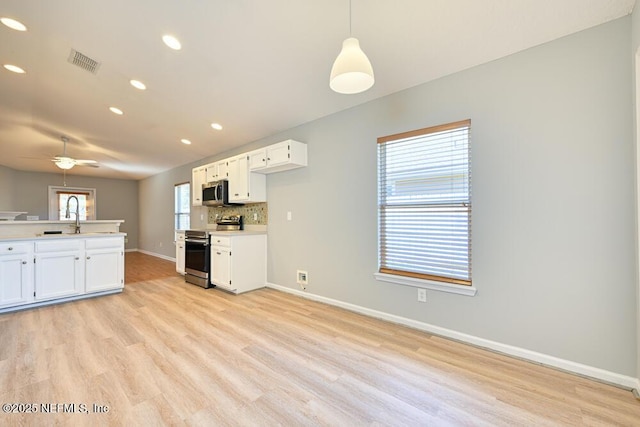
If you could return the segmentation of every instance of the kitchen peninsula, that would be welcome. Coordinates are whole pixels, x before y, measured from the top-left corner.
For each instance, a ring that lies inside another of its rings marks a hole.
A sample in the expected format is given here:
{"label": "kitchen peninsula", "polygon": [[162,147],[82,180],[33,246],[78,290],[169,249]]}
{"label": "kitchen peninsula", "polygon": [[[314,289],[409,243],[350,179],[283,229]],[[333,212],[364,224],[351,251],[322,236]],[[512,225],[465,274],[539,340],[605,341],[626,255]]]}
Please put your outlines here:
{"label": "kitchen peninsula", "polygon": [[0,313],[121,292],[124,287],[124,245],[126,233],[120,232],[119,227],[123,220],[97,220],[93,221],[81,221],[80,233],[75,233],[75,221],[0,221]]}

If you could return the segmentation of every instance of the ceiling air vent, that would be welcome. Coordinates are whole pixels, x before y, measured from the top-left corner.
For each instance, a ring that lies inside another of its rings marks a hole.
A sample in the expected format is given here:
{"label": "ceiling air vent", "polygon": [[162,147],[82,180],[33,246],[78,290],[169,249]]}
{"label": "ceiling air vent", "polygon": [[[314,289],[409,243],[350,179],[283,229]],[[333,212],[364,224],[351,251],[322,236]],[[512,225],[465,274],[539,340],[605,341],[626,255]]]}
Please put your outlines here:
{"label": "ceiling air vent", "polygon": [[72,48],[69,57],[68,62],[94,74],[96,74],[100,66],[99,62],[73,49]]}

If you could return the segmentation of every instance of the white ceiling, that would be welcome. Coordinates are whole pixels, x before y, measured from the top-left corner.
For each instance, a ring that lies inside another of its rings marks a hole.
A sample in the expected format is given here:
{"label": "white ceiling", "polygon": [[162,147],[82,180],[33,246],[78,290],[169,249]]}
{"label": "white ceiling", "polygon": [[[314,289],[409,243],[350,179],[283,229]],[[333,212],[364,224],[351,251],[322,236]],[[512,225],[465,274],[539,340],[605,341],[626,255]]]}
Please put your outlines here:
{"label": "white ceiling", "polygon": [[[349,32],[349,0],[132,0],[0,0],[0,16],[19,19],[29,30],[21,33],[0,25],[0,64],[16,64],[28,72],[19,76],[0,67],[0,164],[19,170],[61,172],[49,159],[62,152],[61,135],[69,137],[68,156],[99,161],[100,168],[74,167],[69,173],[104,177],[138,179],[205,158],[350,107],[630,14],[636,0],[352,0],[352,32],[373,64],[376,82],[371,90],[354,96],[333,93],[327,84],[331,66]],[[70,64],[67,59],[72,48],[102,63],[96,75]],[[184,46],[179,52],[167,48],[160,39],[167,32],[178,37]],[[127,83],[134,78],[146,83],[148,90],[139,92]],[[116,116],[107,109],[112,105],[124,110],[124,116]],[[209,126],[213,121],[222,124],[224,130],[216,131]],[[193,141],[190,147],[179,142],[181,137]]]}

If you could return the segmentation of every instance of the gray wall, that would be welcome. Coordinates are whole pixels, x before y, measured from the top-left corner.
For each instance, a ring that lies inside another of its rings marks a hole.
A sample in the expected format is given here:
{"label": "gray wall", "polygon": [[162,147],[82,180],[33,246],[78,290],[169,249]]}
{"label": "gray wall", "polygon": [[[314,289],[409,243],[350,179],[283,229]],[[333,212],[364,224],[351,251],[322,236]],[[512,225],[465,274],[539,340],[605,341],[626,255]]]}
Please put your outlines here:
{"label": "gray wall", "polygon": [[[640,11],[636,7],[632,16],[632,55],[634,59],[634,71],[635,75],[633,88],[634,104],[634,128],[636,180],[636,245],[637,243],[636,251],[639,252],[640,238],[639,222],[640,216],[640,173],[638,167],[640,156],[640,101],[640,88],[638,87],[640,84]],[[636,276],[637,294],[637,321],[638,321],[636,334],[637,344],[637,372],[640,373],[640,278]],[[640,271],[640,266],[638,264],[636,268],[637,275]],[[640,379],[636,388],[640,391]],[[638,257],[635,261],[638,262]]]}
{"label": "gray wall", "polygon": [[17,211],[12,207],[14,206],[13,199],[13,174],[14,170],[10,168],[0,165],[0,211]]}
{"label": "gray wall", "polygon": [[[296,289],[296,268],[309,271],[307,292],[626,375],[636,376],[635,204],[631,82],[631,21],[628,17],[329,116],[248,145],[247,149],[290,138],[308,143],[309,167],[268,176],[269,230],[268,282]],[[474,298],[429,290],[427,303],[418,303],[416,289],[376,281],[377,255],[376,137],[469,118],[472,122],[473,244],[473,281],[479,292]],[[141,206],[189,175],[192,164],[140,183]],[[152,248],[150,238],[171,233],[172,223],[141,224],[141,248]],[[292,211],[293,221],[286,221],[286,211]]]}
{"label": "gray wall", "polygon": [[[136,248],[138,244],[138,181],[99,178],[74,175],[68,175],[66,179],[67,187],[80,187],[95,188],[97,196],[96,207],[97,220],[123,219],[125,222],[121,225],[120,230],[127,233],[127,249]],[[48,219],[48,186],[52,185],[61,186],[63,182],[61,174],[29,172],[0,167],[0,178],[4,178],[2,170],[7,169],[11,170],[12,182],[10,190],[12,192],[11,205],[1,210],[26,211],[30,215],[37,215],[42,219]],[[5,184],[0,183],[0,191]]]}
{"label": "gray wall", "polygon": [[168,257],[175,258],[174,235],[174,185],[191,180],[191,168],[186,166],[139,181],[139,204],[140,226],[139,249]]}

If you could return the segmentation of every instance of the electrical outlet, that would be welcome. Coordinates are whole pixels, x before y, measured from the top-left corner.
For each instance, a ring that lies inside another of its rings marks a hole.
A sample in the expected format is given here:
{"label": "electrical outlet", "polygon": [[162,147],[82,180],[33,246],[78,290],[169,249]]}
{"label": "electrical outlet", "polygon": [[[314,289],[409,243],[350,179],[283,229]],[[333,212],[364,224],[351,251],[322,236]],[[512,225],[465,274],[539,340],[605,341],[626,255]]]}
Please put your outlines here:
{"label": "electrical outlet", "polygon": [[253,220],[256,221],[258,220],[258,215],[259,214],[255,213],[253,215]]}
{"label": "electrical outlet", "polygon": [[307,271],[297,270],[297,282],[303,290],[305,290],[308,283],[308,275]]}
{"label": "electrical outlet", "polygon": [[290,221],[292,220],[292,213],[293,212],[289,211],[287,213],[287,220]]}
{"label": "electrical outlet", "polygon": [[427,294],[426,289],[418,289],[418,301],[421,302],[426,302],[427,296]]}

